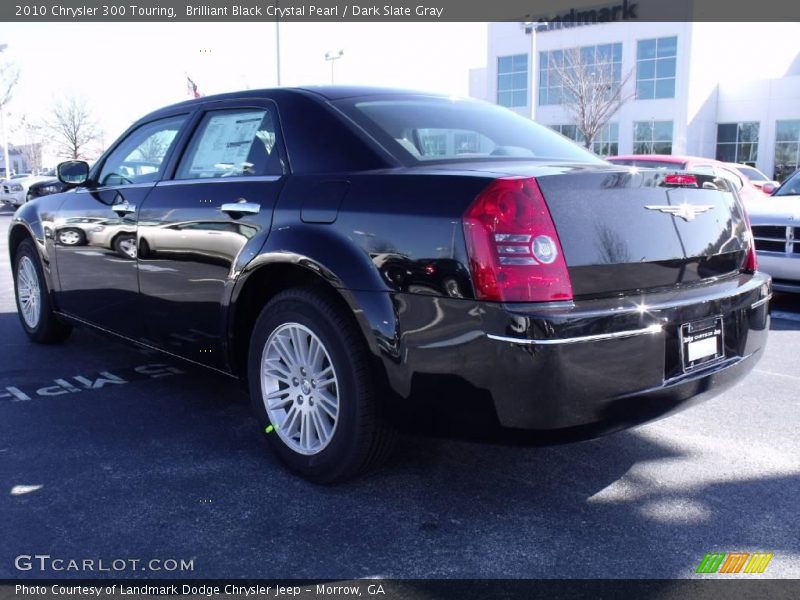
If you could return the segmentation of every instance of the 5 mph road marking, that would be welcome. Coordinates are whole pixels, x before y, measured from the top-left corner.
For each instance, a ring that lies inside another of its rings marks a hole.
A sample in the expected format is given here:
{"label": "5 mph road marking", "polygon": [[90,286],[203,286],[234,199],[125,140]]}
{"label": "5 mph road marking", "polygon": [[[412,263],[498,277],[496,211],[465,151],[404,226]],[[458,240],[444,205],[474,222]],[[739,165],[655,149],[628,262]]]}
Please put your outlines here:
{"label": "5 mph road marking", "polygon": [[28,401],[38,398],[57,396],[91,390],[101,389],[108,385],[124,385],[134,380],[153,379],[184,373],[181,369],[164,364],[157,363],[116,370],[123,376],[104,371],[89,377],[81,375],[53,379],[42,386],[38,384],[28,385],[17,382],[13,384],[0,383],[0,401],[7,399],[13,402]]}

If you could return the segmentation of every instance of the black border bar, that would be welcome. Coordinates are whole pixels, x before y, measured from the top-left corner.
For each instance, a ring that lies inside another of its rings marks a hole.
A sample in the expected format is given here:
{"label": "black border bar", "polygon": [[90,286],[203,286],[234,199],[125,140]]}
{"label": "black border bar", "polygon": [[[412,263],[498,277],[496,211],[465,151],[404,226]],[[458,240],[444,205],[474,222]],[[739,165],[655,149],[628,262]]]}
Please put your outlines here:
{"label": "black border bar", "polygon": [[0,21],[13,22],[260,22],[288,21],[341,22],[454,22],[509,21],[538,23],[558,22],[570,27],[599,22],[667,21],[715,22],[800,21],[800,4],[792,0],[760,0],[756,3],[737,0],[582,0],[412,0],[189,0],[4,0],[0,5]]}
{"label": "black border bar", "polygon": [[[486,600],[494,599],[513,600],[587,600],[633,598],[639,599],[682,600],[730,599],[735,600],[795,599],[800,597],[800,580],[763,579],[759,576],[735,577],[721,577],[709,579],[674,580],[665,579],[541,580],[444,580],[440,579],[420,580],[367,579],[344,581],[322,580],[98,580],[0,580],[0,600],[20,599],[81,600],[93,599],[100,600],[265,600],[274,599],[329,600],[345,598],[373,598],[377,600]],[[151,593],[126,594],[119,591],[122,586],[140,588],[148,585]],[[226,585],[252,589],[252,593],[224,593]],[[58,593],[59,588],[75,589],[76,593]],[[43,594],[29,591],[36,586],[45,590]],[[26,586],[29,593],[24,593],[16,586]],[[284,588],[284,593],[275,593],[278,588]]]}

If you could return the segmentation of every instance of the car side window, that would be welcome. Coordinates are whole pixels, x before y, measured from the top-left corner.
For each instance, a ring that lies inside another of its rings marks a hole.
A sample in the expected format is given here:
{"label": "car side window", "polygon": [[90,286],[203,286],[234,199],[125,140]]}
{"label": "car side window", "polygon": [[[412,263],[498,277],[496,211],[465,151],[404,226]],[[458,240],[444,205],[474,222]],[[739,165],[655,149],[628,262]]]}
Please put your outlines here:
{"label": "car side window", "polygon": [[269,109],[239,109],[212,111],[205,115],[187,150],[178,168],[175,179],[215,178],[239,176],[281,176],[284,172],[284,165],[279,151],[275,121]]}
{"label": "car side window", "polygon": [[158,179],[166,157],[179,131],[186,119],[185,115],[166,118],[148,123],[131,132],[112,152],[104,162],[98,178],[98,184],[102,186],[113,186],[151,182]]}
{"label": "car side window", "polygon": [[718,175],[732,183],[734,188],[738,191],[742,189],[744,184],[741,178],[731,171],[723,168],[717,168],[716,170]]}
{"label": "car side window", "polygon": [[713,168],[709,165],[696,165],[692,167],[689,171],[701,174],[714,176],[715,174]]}

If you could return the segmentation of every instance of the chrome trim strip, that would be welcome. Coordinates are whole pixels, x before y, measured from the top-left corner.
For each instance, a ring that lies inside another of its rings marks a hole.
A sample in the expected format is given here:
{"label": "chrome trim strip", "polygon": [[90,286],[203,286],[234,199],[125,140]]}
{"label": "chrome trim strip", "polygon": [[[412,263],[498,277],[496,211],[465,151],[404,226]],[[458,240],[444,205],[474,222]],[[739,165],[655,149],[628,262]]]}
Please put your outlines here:
{"label": "chrome trim strip", "polygon": [[754,309],[759,307],[768,302],[772,298],[772,294],[769,294],[769,295],[751,304],[750,309]]}
{"label": "chrome trim strip", "polygon": [[655,324],[645,328],[636,330],[632,330],[602,334],[556,339],[528,339],[500,336],[486,333],[487,337],[493,340],[524,345],[558,345],[589,342],[626,338],[636,336],[657,334],[663,332],[663,325]]}
{"label": "chrome trim strip", "polygon": [[237,182],[248,182],[252,183],[259,182],[273,182],[277,181],[283,177],[283,175],[256,175],[252,176],[240,176],[220,177],[198,178],[176,179],[168,179],[157,181],[157,187],[166,187],[178,185],[188,185]]}

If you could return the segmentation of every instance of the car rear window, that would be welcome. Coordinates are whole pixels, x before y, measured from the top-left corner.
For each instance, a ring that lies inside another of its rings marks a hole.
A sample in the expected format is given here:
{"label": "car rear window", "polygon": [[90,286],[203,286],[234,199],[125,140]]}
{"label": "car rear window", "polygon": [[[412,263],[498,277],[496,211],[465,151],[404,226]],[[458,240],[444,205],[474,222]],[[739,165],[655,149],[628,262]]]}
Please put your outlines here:
{"label": "car rear window", "polygon": [[598,157],[548,128],[544,127],[505,108],[473,101],[423,97],[404,97],[388,99],[349,99],[338,101],[335,105],[375,138],[390,152],[407,162],[409,158],[418,162],[487,160],[550,160],[587,163],[604,163]]}
{"label": "car rear window", "polygon": [[752,181],[769,181],[766,176],[761,173],[761,172],[754,168],[740,166],[735,167]]}

